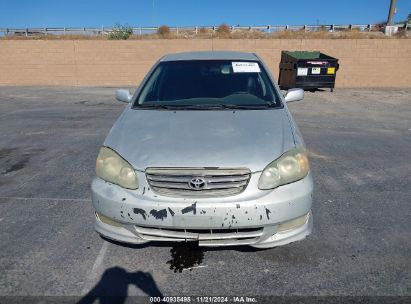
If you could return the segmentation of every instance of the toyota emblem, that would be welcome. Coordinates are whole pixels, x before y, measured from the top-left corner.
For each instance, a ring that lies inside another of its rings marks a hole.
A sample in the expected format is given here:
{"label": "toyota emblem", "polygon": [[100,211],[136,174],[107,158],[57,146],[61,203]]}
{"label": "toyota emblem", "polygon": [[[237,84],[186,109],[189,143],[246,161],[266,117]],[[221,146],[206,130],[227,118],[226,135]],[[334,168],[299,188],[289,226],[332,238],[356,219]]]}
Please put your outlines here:
{"label": "toyota emblem", "polygon": [[189,187],[193,190],[203,190],[206,186],[207,185],[205,179],[200,177],[193,177],[188,183]]}

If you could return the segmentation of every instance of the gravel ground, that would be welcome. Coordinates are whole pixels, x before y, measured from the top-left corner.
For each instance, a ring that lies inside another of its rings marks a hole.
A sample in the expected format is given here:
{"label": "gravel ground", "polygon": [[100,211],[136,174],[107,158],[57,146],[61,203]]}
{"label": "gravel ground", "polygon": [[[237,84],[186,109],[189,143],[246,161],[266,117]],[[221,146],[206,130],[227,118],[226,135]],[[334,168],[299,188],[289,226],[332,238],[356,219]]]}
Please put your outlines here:
{"label": "gravel ground", "polygon": [[257,250],[246,247],[234,247],[202,249],[170,243],[152,243],[141,246],[126,246],[103,240],[93,230],[93,213],[89,188],[99,147],[125,105],[113,99],[114,88],[31,87],[0,87],[0,296],[41,296],[126,295],[224,295],[367,296],[411,296],[411,230],[409,222],[411,211],[411,168],[409,159],[411,150],[411,89],[337,89],[333,94],[327,91],[307,92],[304,101],[288,104],[304,137],[310,154],[315,183],[313,210],[314,220],[313,234],[307,240],[268,250]]}

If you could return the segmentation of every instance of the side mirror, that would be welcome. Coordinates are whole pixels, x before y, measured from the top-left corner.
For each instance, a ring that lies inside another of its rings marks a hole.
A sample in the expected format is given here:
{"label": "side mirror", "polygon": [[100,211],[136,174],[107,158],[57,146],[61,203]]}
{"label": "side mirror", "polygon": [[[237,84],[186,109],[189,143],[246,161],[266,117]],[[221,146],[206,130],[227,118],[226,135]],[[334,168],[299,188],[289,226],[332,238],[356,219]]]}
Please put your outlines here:
{"label": "side mirror", "polygon": [[119,101],[123,102],[128,103],[131,101],[132,97],[132,95],[128,89],[118,89],[120,90],[116,90],[115,98]]}
{"label": "side mirror", "polygon": [[288,90],[285,96],[285,101],[287,102],[298,101],[303,99],[304,97],[304,90],[299,88],[293,88]]}

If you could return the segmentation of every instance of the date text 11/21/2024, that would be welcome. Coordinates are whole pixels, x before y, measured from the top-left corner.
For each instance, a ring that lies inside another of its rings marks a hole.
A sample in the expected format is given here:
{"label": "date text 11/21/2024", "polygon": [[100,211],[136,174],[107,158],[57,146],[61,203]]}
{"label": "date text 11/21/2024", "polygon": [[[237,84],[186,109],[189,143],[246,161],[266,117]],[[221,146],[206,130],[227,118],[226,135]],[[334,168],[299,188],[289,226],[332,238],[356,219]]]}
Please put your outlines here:
{"label": "date text 11/21/2024", "polygon": [[241,296],[233,296],[229,297],[221,296],[167,296],[163,297],[150,297],[150,303],[257,303],[257,299],[255,297]]}

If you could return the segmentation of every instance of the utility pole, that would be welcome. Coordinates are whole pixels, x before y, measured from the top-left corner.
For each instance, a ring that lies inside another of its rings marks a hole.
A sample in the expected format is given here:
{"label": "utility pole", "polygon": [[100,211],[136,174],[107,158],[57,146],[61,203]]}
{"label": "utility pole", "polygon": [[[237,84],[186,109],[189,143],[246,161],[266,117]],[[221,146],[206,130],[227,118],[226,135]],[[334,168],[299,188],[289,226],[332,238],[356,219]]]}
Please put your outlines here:
{"label": "utility pole", "polygon": [[395,13],[396,7],[395,9],[396,1],[397,0],[391,0],[389,12],[388,17],[387,24],[388,26],[392,25],[393,21],[393,17]]}

